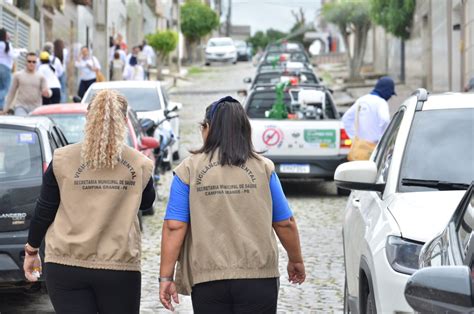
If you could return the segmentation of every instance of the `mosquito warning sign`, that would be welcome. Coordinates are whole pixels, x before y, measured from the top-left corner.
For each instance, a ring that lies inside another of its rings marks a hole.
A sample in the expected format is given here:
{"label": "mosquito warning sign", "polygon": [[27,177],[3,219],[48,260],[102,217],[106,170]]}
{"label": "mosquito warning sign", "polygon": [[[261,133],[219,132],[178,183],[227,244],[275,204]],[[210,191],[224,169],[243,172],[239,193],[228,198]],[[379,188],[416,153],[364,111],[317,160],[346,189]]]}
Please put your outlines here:
{"label": "mosquito warning sign", "polygon": [[283,140],[283,133],[280,129],[273,127],[269,127],[263,132],[262,137],[262,139],[265,145],[269,147],[273,147],[281,144]]}

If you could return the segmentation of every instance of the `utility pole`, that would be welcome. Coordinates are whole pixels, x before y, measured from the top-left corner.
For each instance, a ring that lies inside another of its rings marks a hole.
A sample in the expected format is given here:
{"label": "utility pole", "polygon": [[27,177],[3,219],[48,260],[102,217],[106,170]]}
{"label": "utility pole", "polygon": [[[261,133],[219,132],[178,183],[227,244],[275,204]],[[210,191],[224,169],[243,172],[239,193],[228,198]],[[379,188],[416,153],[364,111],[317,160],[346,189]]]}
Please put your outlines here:
{"label": "utility pole", "polygon": [[226,28],[226,36],[229,37],[230,37],[231,33],[231,22],[232,4],[232,0],[228,0],[228,9],[227,13]]}
{"label": "utility pole", "polygon": [[109,45],[108,22],[108,0],[94,0],[93,3],[94,25],[93,46],[93,54],[98,60],[101,66],[101,71],[108,79],[109,73]]}
{"label": "utility pole", "polygon": [[[222,15],[222,0],[215,0],[215,10],[219,18],[219,23]],[[218,31],[220,37],[222,34],[222,28],[220,25]]]}
{"label": "utility pole", "polygon": [[179,0],[173,0],[176,1],[177,23],[176,27],[177,29],[178,36],[177,55],[177,70],[178,76],[181,75],[181,62],[182,52],[182,48],[181,41],[182,43],[181,36],[182,38],[181,31],[181,24],[180,11],[181,13]]}

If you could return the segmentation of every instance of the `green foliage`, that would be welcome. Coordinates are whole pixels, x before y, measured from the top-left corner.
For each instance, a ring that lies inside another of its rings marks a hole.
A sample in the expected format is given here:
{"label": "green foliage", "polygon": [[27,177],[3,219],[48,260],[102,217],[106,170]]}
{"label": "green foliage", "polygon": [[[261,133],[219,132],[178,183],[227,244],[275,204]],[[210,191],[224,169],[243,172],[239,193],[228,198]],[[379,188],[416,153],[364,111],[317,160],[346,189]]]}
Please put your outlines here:
{"label": "green foliage", "polygon": [[181,31],[189,40],[193,41],[197,41],[201,38],[207,35],[219,26],[219,18],[215,12],[208,6],[196,0],[190,0],[185,3],[181,8]]}
{"label": "green foliage", "polygon": [[176,32],[169,30],[164,30],[166,31],[156,32],[157,33],[147,35],[146,38],[149,44],[155,51],[159,53],[162,58],[165,58],[170,53],[175,50],[178,43],[178,35]]}
{"label": "green foliage", "polygon": [[253,36],[248,38],[247,41],[253,45],[254,49],[258,50],[258,48],[265,49],[265,48],[269,43],[278,41],[285,37],[287,34],[274,29],[270,29],[265,32],[260,31],[256,32]]}
{"label": "green foliage", "polygon": [[413,15],[416,7],[416,0],[371,0],[370,14],[374,22],[382,26],[387,31],[397,37],[404,39],[409,39],[413,19]]}
{"label": "green foliage", "polygon": [[328,3],[323,6],[323,15],[326,20],[331,23],[337,25],[343,36],[348,30],[355,31],[361,29],[370,28],[369,4],[365,1],[357,1],[354,0],[350,1],[343,1]]}

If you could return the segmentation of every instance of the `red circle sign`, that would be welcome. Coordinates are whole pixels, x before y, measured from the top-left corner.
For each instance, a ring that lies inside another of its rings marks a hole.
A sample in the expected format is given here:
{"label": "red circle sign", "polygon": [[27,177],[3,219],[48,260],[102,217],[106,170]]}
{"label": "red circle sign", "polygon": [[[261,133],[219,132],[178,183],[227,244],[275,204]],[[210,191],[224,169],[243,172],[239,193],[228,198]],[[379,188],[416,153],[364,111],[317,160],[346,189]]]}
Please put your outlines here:
{"label": "red circle sign", "polygon": [[278,144],[279,144],[282,139],[282,136],[279,130],[274,128],[269,128],[265,130],[262,136],[262,139],[264,143],[268,146],[274,146]]}

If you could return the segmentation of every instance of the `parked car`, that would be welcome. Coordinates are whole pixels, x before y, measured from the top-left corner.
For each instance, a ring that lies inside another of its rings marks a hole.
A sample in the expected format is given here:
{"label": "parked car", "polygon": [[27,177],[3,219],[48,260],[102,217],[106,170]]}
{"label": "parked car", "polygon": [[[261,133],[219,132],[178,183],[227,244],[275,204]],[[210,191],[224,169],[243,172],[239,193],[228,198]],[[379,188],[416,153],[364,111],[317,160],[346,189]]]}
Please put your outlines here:
{"label": "parked car", "polygon": [[413,309],[420,312],[429,312],[474,313],[474,231],[474,181],[473,181],[455,211],[449,223],[442,233],[424,245],[421,251],[419,260],[421,269],[410,277],[405,288],[405,298]]}
{"label": "parked car", "polygon": [[23,269],[24,251],[24,246],[27,241],[28,231],[42,184],[42,176],[52,159],[53,151],[68,144],[67,140],[56,124],[50,119],[43,117],[28,117],[0,116],[0,247],[0,288],[31,287],[25,280]]}
{"label": "parked car", "polygon": [[252,56],[252,52],[250,47],[247,43],[247,42],[240,40],[236,40],[235,39],[234,44],[237,50],[237,60],[240,61],[247,61],[251,60]]}
{"label": "parked car", "polygon": [[[114,81],[112,82],[102,82],[92,84],[82,99],[82,103],[88,104],[97,92],[104,89],[113,89],[125,96],[130,107],[136,112],[139,119],[149,119],[159,126],[155,133],[154,137],[159,140],[162,133],[170,134],[172,138],[165,156],[163,162],[168,163],[170,169],[172,160],[179,160],[179,153],[180,141],[179,137],[180,131],[180,126],[178,114],[176,112],[182,108],[182,104],[170,100],[166,90],[159,81]],[[159,132],[161,128],[166,132]],[[156,157],[158,157],[158,151],[156,151]]]}
{"label": "parked car", "polygon": [[219,37],[215,38],[210,38],[205,49],[205,65],[208,66],[213,62],[230,62],[236,65],[237,61],[237,50],[232,39],[228,37]]}
{"label": "parked car", "polygon": [[[351,144],[350,140],[344,129],[334,101],[328,89],[323,86],[299,84],[295,85],[288,85],[283,92],[283,101],[288,113],[287,118],[279,119],[271,119],[268,114],[272,109],[278,98],[278,86],[258,87],[251,91],[244,104],[248,116],[252,127],[252,139],[257,151],[263,151],[265,156],[273,161],[275,165],[275,171],[281,179],[305,179],[332,180],[337,166],[346,161],[346,157]],[[337,192],[344,194],[346,191],[341,189]]]}
{"label": "parked car", "polygon": [[404,297],[404,291],[407,280],[419,267],[418,261],[423,244],[432,239],[447,225],[464,192],[461,184],[470,184],[474,176],[474,151],[471,144],[474,131],[474,95],[450,93],[428,96],[427,90],[419,89],[415,94],[402,103],[374,151],[369,161],[355,161],[342,164],[336,170],[334,178],[339,188],[347,188],[352,190],[346,206],[343,228],[343,239],[345,266],[345,284],[344,303],[346,312],[375,313],[413,312]]}
{"label": "parked car", "polygon": [[[64,133],[69,143],[76,143],[82,141],[84,136],[84,130],[86,121],[87,105],[85,104],[59,104],[55,105],[41,106],[31,112],[31,116],[45,116],[51,118],[61,129]],[[155,162],[154,149],[158,148],[160,144],[155,138],[146,136],[142,130],[136,114],[133,110],[128,110],[127,115],[128,119],[127,120],[127,134],[125,138],[127,145],[141,152],[150,159]],[[152,206],[151,208],[143,211],[144,214],[153,214],[154,210]]]}
{"label": "parked car", "polygon": [[275,85],[281,82],[289,81],[294,78],[300,83],[305,84],[313,84],[318,85],[321,83],[318,77],[310,70],[266,70],[256,74],[253,80],[249,77],[244,79],[244,83],[251,84],[249,89],[253,89],[255,86],[267,84]]}

